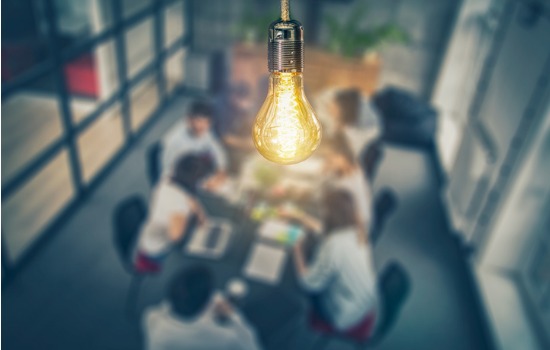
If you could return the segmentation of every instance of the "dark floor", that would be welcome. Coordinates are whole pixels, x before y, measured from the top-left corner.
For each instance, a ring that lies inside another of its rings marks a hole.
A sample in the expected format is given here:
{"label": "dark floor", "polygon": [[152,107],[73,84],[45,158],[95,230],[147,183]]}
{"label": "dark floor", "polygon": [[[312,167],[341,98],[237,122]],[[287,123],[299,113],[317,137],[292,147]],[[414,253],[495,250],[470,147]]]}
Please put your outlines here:
{"label": "dark floor", "polygon": [[[7,349],[138,349],[142,347],[139,320],[129,321],[124,314],[124,304],[129,278],[120,265],[112,246],[111,213],[115,205],[121,198],[134,193],[148,194],[144,160],[147,146],[161,135],[180,115],[185,102],[181,99],[175,103],[89,199],[2,293],[2,348]],[[488,349],[483,331],[481,313],[476,306],[475,291],[470,282],[465,264],[453,238],[447,231],[443,210],[438,193],[437,175],[429,155],[417,151],[388,147],[376,181],[376,189],[386,186],[392,187],[399,195],[399,207],[388,223],[375,251],[377,265],[380,270],[388,260],[398,260],[404,265],[411,277],[413,288],[397,323],[388,336],[375,348],[380,349],[465,350]],[[163,275],[147,281],[143,289],[142,305],[153,303],[161,298],[163,287],[171,271],[167,271]],[[303,349],[313,342],[313,335],[302,326],[294,337],[284,339],[268,347],[283,349]],[[347,348],[336,340],[327,348],[332,349]],[[275,306],[279,300],[273,299],[271,304]]]}

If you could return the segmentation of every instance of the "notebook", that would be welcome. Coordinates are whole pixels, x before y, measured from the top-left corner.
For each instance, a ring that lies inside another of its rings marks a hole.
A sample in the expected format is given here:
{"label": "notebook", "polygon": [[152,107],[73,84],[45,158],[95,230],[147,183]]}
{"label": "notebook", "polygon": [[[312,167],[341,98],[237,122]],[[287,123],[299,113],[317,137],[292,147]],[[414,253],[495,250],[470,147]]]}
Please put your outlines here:
{"label": "notebook", "polygon": [[303,236],[304,232],[302,228],[296,225],[292,225],[285,221],[276,219],[268,219],[262,223],[258,230],[258,232],[261,238],[279,243],[286,245],[294,245],[295,242]]}
{"label": "notebook", "polygon": [[251,249],[243,271],[244,275],[250,279],[269,284],[274,285],[278,284],[283,273],[286,260],[287,253],[284,248],[276,247],[263,243],[256,243]]}
{"label": "notebook", "polygon": [[215,259],[220,258],[226,251],[232,231],[232,226],[227,220],[210,218],[207,223],[196,227],[189,242],[185,247],[184,250],[188,255],[205,257]]}

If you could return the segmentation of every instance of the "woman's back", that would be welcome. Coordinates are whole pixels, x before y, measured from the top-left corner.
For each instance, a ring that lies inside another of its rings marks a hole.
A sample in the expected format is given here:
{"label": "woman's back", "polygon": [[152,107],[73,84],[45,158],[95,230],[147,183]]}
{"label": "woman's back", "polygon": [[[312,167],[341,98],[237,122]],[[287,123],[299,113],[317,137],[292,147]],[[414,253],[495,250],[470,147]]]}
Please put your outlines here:
{"label": "woman's back", "polygon": [[326,316],[336,329],[343,330],[349,329],[358,323],[368,314],[376,310],[377,303],[376,280],[376,275],[372,259],[372,253],[368,245],[359,241],[357,231],[351,228],[337,230],[329,236],[322,244],[315,261],[306,275],[301,278],[305,288],[313,292],[321,292],[321,301]]}

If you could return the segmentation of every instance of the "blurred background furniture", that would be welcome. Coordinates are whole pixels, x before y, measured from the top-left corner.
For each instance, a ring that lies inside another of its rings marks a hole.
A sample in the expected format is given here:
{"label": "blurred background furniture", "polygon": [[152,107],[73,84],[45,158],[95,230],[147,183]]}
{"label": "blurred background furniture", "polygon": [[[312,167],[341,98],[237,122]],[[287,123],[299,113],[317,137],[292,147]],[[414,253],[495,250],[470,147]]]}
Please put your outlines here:
{"label": "blurred background furniture", "polygon": [[[380,60],[365,60],[361,58],[346,58],[338,55],[313,48],[308,48],[305,58],[305,88],[310,97],[329,88],[349,88],[354,87],[359,89],[367,96],[372,95],[378,86],[381,64]],[[232,49],[231,58],[232,65],[231,76],[231,83],[244,82],[250,85],[252,91],[262,90],[259,84],[263,76],[268,74],[267,65],[267,51],[264,45],[243,44],[235,44]]]}
{"label": "blurred background furniture", "polygon": [[[357,333],[351,334],[334,330],[331,326],[319,320],[312,320],[309,326],[314,325],[314,330],[321,334],[311,349],[320,350],[325,348],[333,338],[338,338],[347,342],[353,343],[357,349],[362,349],[373,346],[380,342],[391,329],[395,323],[410,292],[411,288],[410,280],[405,270],[399,263],[394,261],[389,263],[384,269],[379,278],[379,284],[381,293],[379,302],[380,308],[380,314],[376,315],[378,319],[376,328],[372,334],[365,334]],[[370,327],[366,330],[370,331]]]}
{"label": "blurred background furniture", "polygon": [[162,146],[161,141],[158,141],[149,146],[146,155],[146,161],[147,173],[148,177],[151,187],[154,187],[160,178],[162,171]]}
{"label": "blurred background furniture", "polygon": [[424,101],[407,91],[396,87],[388,87],[373,96],[373,102],[382,117],[384,133],[383,134],[383,140],[391,143],[424,148],[433,146],[436,127],[437,112],[430,104]]}
{"label": "blurred background furniture", "polygon": [[382,140],[379,139],[374,142],[368,145],[365,150],[363,150],[361,158],[361,164],[366,177],[371,183],[373,183],[379,166],[383,158],[384,153]]}
{"label": "blurred background furniture", "polygon": [[371,228],[370,237],[370,243],[374,246],[379,239],[383,231],[383,229],[388,218],[396,209],[398,204],[397,196],[393,190],[387,187],[385,187],[378,192],[376,196],[374,201],[373,220]]}
{"label": "blurred background furniture", "polygon": [[127,315],[131,316],[136,310],[140,287],[144,276],[144,271],[138,271],[134,266],[133,259],[133,255],[141,227],[147,216],[147,206],[144,198],[138,195],[133,195],[120,202],[116,207],[113,214],[113,234],[115,249],[123,267],[131,276],[131,280],[126,300],[126,307]]}

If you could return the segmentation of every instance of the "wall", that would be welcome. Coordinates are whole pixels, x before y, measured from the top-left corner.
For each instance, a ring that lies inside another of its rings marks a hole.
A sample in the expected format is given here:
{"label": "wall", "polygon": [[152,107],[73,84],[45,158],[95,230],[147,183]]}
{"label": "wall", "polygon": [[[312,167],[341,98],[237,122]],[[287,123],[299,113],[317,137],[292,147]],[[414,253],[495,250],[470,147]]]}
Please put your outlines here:
{"label": "wall", "polygon": [[[403,45],[388,46],[382,50],[383,62],[381,86],[396,85],[410,90],[417,94],[426,98],[430,96],[435,78],[438,72],[441,59],[446,46],[448,34],[454,19],[459,0],[357,0],[340,3],[335,1],[314,1],[320,8],[320,32],[317,36],[320,45],[324,45],[328,34],[325,22],[326,14],[335,14],[344,21],[360,4],[366,4],[368,12],[361,24],[366,28],[391,22],[398,24],[409,33],[410,42]],[[235,0],[230,2],[217,0],[195,1],[195,36],[197,40],[195,47],[208,50],[224,48],[231,42],[231,37],[246,6],[254,6],[259,10],[278,12],[278,1]],[[305,36],[312,35],[307,25],[307,15],[311,10],[308,4],[310,0],[291,0],[291,16],[305,24]],[[269,23],[266,23],[266,36]]]}
{"label": "wall", "polygon": [[[388,46],[382,50],[383,64],[381,83],[382,87],[388,85],[396,85],[410,90],[426,98],[430,96],[435,78],[438,73],[442,55],[445,50],[448,35],[455,17],[459,0],[370,0],[366,1],[355,1],[348,5],[327,2],[324,6],[322,19],[329,13],[336,13],[343,18],[347,17],[359,3],[366,3],[368,14],[363,21],[365,27],[374,26],[390,22],[396,23],[408,32],[410,39],[409,44]],[[321,43],[327,33],[324,27],[320,39]]]}

